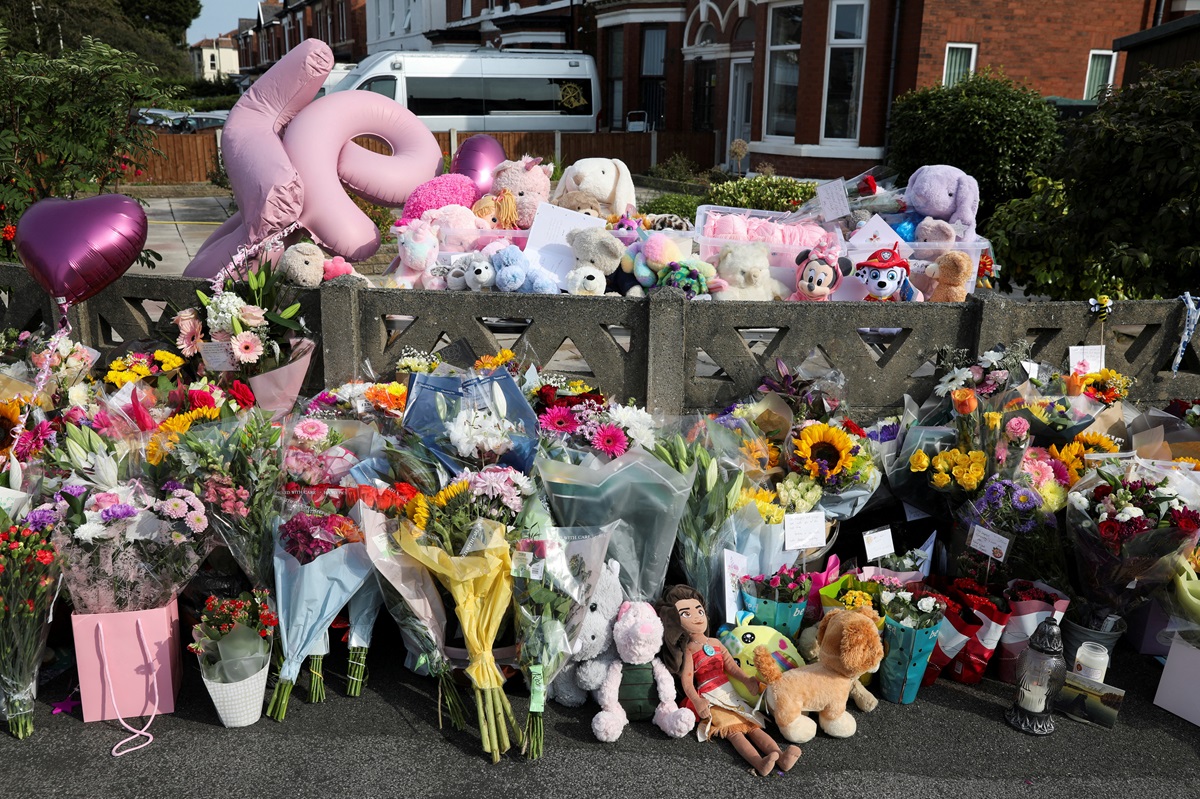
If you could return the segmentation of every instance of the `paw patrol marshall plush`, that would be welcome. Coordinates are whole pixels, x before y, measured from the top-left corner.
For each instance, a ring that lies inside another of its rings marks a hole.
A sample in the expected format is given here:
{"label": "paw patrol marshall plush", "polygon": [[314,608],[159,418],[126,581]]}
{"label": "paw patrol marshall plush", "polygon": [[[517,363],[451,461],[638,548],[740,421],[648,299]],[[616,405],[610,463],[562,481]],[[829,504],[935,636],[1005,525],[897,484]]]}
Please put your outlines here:
{"label": "paw patrol marshall plush", "polygon": [[865,301],[874,302],[923,301],[924,297],[910,282],[910,265],[898,252],[898,244],[889,249],[877,250],[866,260],[856,265],[855,275],[865,286],[868,294]]}

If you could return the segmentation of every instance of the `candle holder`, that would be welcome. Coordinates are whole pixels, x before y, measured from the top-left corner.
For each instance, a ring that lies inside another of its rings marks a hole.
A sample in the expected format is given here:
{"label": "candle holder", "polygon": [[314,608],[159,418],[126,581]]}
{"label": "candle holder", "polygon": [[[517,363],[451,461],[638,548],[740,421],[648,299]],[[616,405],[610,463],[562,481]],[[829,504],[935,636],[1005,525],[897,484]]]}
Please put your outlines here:
{"label": "candle holder", "polygon": [[1020,655],[1016,669],[1018,692],[1016,701],[1006,712],[1006,719],[1010,725],[1026,733],[1037,735],[1046,735],[1054,732],[1053,709],[1055,699],[1065,684],[1066,664],[1064,659],[1061,630],[1052,616],[1041,622],[1030,639],[1029,647]]}

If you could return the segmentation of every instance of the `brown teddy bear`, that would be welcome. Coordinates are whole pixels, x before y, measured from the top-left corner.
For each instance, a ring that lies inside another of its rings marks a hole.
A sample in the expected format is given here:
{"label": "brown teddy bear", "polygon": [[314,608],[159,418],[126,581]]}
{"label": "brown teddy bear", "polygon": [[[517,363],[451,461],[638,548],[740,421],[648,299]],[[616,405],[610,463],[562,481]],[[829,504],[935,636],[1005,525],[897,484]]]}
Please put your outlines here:
{"label": "brown teddy bear", "polygon": [[928,298],[929,302],[964,302],[967,295],[966,284],[974,267],[970,256],[960,251],[950,251],[938,257],[934,264],[926,269],[926,275],[938,282]]}
{"label": "brown teddy bear", "polygon": [[832,737],[843,738],[852,736],[856,730],[856,720],[845,710],[852,686],[862,674],[876,671],[885,655],[877,625],[878,617],[872,608],[860,608],[853,611],[832,610],[825,615],[818,628],[819,660],[811,665],[782,672],[766,649],[760,646],[754,653],[760,679],[766,682],[765,700],[784,738],[795,743],[805,743],[815,736],[818,724],[805,713],[817,712],[821,728]]}
{"label": "brown teddy bear", "polygon": [[602,216],[600,204],[592,194],[584,191],[570,191],[560,196],[552,201],[554,205],[588,215],[598,217]]}

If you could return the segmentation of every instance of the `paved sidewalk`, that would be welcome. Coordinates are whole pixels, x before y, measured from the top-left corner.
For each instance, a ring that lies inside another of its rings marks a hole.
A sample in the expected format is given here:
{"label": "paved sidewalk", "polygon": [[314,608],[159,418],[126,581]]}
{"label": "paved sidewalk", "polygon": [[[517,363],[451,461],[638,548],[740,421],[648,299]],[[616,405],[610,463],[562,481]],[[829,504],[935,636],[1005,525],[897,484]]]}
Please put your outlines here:
{"label": "paved sidewalk", "polygon": [[137,266],[131,268],[130,273],[170,276],[181,275],[205,240],[229,215],[230,197],[192,197],[146,200],[149,228],[146,247],[159,253],[163,260],[152,270]]}

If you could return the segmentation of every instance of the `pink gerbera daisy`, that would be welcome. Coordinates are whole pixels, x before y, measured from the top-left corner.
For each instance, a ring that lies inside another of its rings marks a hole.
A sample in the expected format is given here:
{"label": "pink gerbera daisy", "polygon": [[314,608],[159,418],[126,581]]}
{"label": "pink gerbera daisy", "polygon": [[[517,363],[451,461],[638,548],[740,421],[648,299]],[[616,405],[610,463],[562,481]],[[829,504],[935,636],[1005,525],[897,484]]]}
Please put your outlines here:
{"label": "pink gerbera daisy", "polygon": [[600,425],[593,434],[590,441],[591,445],[601,452],[611,457],[618,457],[624,453],[628,446],[628,439],[623,429],[615,424]]}
{"label": "pink gerbera daisy", "polygon": [[235,336],[231,340],[234,358],[240,363],[249,364],[256,363],[262,355],[264,350],[261,339],[254,333],[246,331]]}
{"label": "pink gerbera daisy", "polygon": [[297,439],[312,442],[320,442],[327,436],[329,428],[325,423],[315,419],[306,419],[295,426],[294,433]]}
{"label": "pink gerbera daisy", "polygon": [[567,407],[552,407],[539,417],[539,422],[542,429],[558,433],[571,434],[577,431],[579,424],[573,413]]}
{"label": "pink gerbera daisy", "polygon": [[186,322],[180,323],[180,333],[177,339],[176,345],[182,354],[186,357],[192,357],[199,353],[199,347],[202,342],[202,325],[198,322]]}

